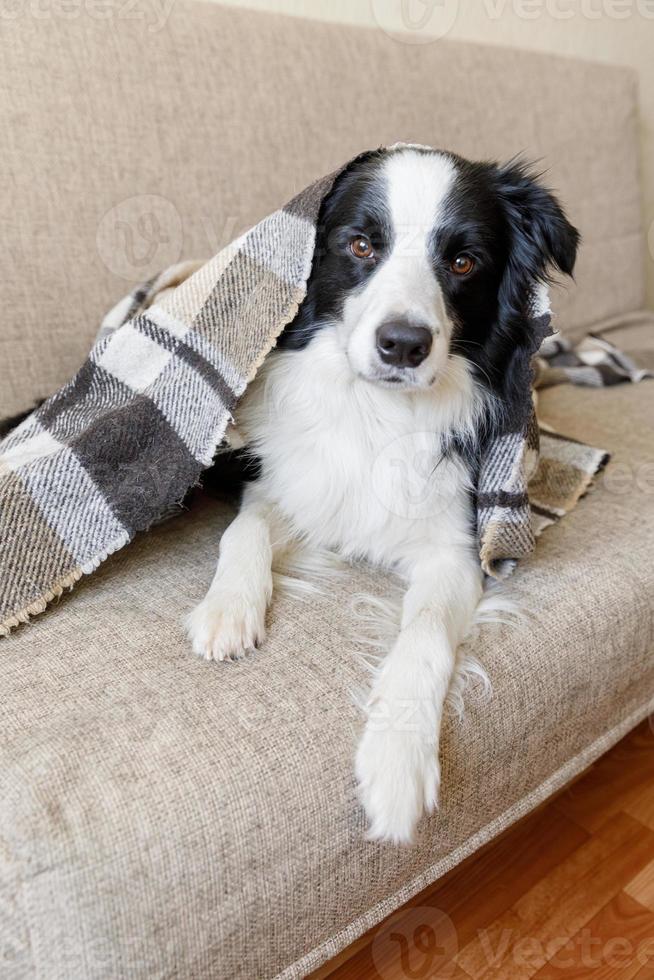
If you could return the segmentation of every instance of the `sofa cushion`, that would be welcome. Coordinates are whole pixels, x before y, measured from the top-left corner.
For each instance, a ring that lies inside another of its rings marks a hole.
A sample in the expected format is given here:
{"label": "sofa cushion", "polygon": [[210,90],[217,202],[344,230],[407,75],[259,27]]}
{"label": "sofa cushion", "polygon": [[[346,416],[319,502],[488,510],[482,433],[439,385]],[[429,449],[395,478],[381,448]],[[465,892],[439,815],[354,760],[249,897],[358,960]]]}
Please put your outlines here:
{"label": "sofa cushion", "polygon": [[[211,578],[221,531],[232,514],[224,505],[200,497],[190,511],[138,538],[47,613],[2,642],[0,736],[3,791],[0,803],[0,958],[11,977],[84,978],[174,976],[205,978],[302,977],[562,785],[647,714],[654,694],[654,563],[654,382],[595,391],[562,386],[541,394],[541,414],[558,429],[611,450],[614,459],[593,490],[563,522],[544,533],[534,557],[522,564],[509,586],[531,617],[520,627],[485,626],[475,647],[495,686],[491,703],[470,699],[463,722],[450,717],[445,728],[442,809],[422,824],[414,847],[369,843],[353,783],[353,753],[362,720],[351,693],[367,681],[350,634],[352,596],[360,590],[384,595],[386,579],[362,565],[337,578],[326,594],[304,601],[282,595],[272,607],[268,638],[259,653],[243,663],[208,664],[191,656],[179,622]],[[611,335],[622,347],[654,349],[654,329],[649,324]]]}
{"label": "sofa cushion", "polygon": [[[110,7],[99,16],[30,17],[22,7],[2,22],[0,117],[7,192],[0,196],[0,239],[3,249],[3,274],[0,278],[0,417],[18,412],[56,389],[77,370],[107,309],[126,292],[126,283],[140,281],[181,258],[207,257],[316,178],[363,149],[404,139],[451,149],[474,158],[508,158],[519,152],[539,161],[584,236],[574,287],[553,297],[562,324],[574,331],[601,318],[643,306],[644,274],[639,192],[635,77],[631,72],[564,58],[444,41],[421,45],[403,44],[379,30],[364,30],[178,0],[123,14]],[[359,84],[359,66],[365,66],[365,83]]]}

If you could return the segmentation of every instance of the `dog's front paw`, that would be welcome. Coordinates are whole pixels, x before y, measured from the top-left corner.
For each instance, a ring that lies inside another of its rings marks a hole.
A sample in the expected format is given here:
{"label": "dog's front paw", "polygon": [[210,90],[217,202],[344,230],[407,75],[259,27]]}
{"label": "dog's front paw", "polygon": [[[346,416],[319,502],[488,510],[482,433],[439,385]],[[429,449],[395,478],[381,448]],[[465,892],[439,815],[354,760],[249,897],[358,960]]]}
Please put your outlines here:
{"label": "dog's front paw", "polygon": [[440,780],[440,772],[436,744],[421,731],[403,731],[390,727],[381,729],[369,721],[357,751],[356,769],[360,798],[369,822],[369,838],[397,843],[410,843],[423,812],[431,812],[437,805]]}
{"label": "dog's front paw", "polygon": [[208,593],[204,600],[189,613],[184,623],[195,654],[209,660],[222,660],[240,659],[259,645],[265,637],[265,601],[259,602],[253,601],[240,594],[222,590]]}

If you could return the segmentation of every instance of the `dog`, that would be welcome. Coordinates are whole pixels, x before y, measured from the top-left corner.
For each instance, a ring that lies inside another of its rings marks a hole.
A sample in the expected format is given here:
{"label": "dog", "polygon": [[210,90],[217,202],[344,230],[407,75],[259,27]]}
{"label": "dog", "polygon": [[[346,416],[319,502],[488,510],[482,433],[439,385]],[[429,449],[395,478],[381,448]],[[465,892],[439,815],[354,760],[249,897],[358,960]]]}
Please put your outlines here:
{"label": "dog", "polygon": [[373,682],[364,730],[356,753],[355,772],[372,839],[409,843],[423,813],[433,811],[439,796],[439,731],[458,648],[472,627],[483,585],[475,534],[474,489],[479,452],[516,392],[511,363],[516,350],[530,343],[526,303],[536,287],[558,272],[571,277],[580,238],[557,200],[523,162],[470,162],[450,152],[404,147],[362,155],[338,179],[322,206],[313,264],[305,299],[235,411],[235,429],[248,451],[251,467],[238,515],[223,534],[216,573],[205,599],[188,615],[187,628],[194,652],[212,661],[241,657],[264,640],[266,611],[273,593],[272,561],[299,543],[396,572],[406,584],[399,632]]}

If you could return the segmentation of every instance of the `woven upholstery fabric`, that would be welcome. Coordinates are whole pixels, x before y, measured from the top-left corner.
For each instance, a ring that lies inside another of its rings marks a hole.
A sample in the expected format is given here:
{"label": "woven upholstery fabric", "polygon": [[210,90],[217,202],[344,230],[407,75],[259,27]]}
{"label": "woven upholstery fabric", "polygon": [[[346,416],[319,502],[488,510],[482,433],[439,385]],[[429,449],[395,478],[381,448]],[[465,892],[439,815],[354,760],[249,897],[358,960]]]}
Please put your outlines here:
{"label": "woven upholstery fabric", "polygon": [[[463,723],[450,719],[445,730],[441,812],[421,824],[415,847],[366,843],[364,816],[355,799],[352,758],[362,720],[350,693],[366,680],[349,635],[351,595],[362,590],[384,595],[386,580],[363,567],[338,578],[326,596],[306,602],[281,596],[273,605],[269,636],[258,655],[239,664],[209,664],[192,657],[178,622],[210,581],[221,531],[232,514],[224,505],[202,498],[189,514],[158,527],[112,559],[43,617],[3,642],[1,684],[0,917],[3,977],[59,979],[168,976],[220,980],[302,976],[529,809],[586,765],[646,714],[654,697],[654,563],[654,383],[597,390],[560,386],[541,393],[542,419],[576,437],[604,444],[613,459],[591,492],[564,521],[550,529],[512,579],[510,588],[534,618],[516,630],[487,625],[474,649],[495,685],[492,703],[469,702]],[[625,350],[654,350],[654,325],[647,323],[611,336]]]}
{"label": "woven upholstery fabric", "polygon": [[[185,256],[210,255],[316,178],[367,147],[407,140],[452,149],[472,158],[508,158],[522,152],[540,161],[584,238],[574,286],[551,299],[563,327],[580,335],[596,320],[643,306],[644,286],[637,157],[635,81],[631,72],[569,60],[444,41],[421,45],[399,43],[380,30],[362,30],[179,1],[157,5],[143,16],[30,16],[27,7],[0,21],[0,125],[6,192],[0,196],[0,240],[3,274],[0,278],[0,418],[28,408],[35,399],[49,395],[75,373],[91,345],[96,323],[126,288]],[[361,66],[365,66],[365,84],[353,87]]]}

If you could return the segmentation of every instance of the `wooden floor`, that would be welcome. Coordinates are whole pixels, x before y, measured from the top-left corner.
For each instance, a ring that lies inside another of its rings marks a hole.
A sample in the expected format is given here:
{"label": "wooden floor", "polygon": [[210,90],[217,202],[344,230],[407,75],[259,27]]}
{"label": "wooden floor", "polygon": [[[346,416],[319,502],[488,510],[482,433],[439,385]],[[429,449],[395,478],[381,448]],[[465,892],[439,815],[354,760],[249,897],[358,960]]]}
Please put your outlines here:
{"label": "wooden floor", "polygon": [[313,976],[335,980],[416,980],[498,978],[505,980],[553,980],[557,978],[597,978],[601,980],[648,980],[654,976],[654,720],[637,728],[567,790],[505,833],[502,837],[472,857],[352,947],[340,959]]}

